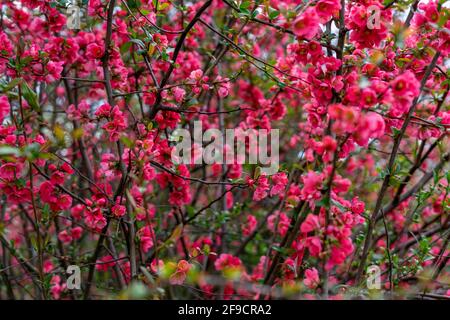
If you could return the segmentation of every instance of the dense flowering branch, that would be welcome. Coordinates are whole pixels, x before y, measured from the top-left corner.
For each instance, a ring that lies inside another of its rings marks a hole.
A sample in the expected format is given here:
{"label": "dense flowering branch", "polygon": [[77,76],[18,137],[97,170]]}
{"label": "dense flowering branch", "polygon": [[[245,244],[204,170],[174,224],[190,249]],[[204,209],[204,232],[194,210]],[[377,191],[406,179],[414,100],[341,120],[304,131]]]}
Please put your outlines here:
{"label": "dense flowering branch", "polygon": [[[272,299],[285,298],[320,299],[367,298],[442,298],[450,295],[448,288],[449,262],[449,103],[450,75],[448,68],[450,14],[448,1],[413,1],[345,0],[283,1],[212,0],[194,1],[95,0],[79,2],[83,16],[72,16],[66,0],[20,0],[2,4],[0,24],[0,298],[55,299],[132,298]],[[81,289],[70,289],[69,265],[80,267]],[[374,289],[370,283],[372,269],[379,270],[380,287]]]}

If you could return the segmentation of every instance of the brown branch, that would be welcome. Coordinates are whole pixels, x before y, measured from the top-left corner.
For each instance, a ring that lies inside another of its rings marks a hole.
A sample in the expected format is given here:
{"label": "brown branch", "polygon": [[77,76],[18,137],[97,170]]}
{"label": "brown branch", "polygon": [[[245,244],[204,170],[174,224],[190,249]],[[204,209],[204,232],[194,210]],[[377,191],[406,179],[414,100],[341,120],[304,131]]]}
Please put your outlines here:
{"label": "brown branch", "polygon": [[180,178],[184,180],[187,180],[200,183],[207,185],[227,185],[244,187],[248,185],[247,184],[241,183],[237,183],[218,181],[208,181],[196,178],[194,178],[183,176],[164,166],[155,161],[151,160],[150,159],[150,164],[170,174]]}
{"label": "brown branch", "polygon": [[364,244],[362,255],[356,277],[356,283],[359,283],[365,269],[366,262],[371,244],[373,230],[375,226],[376,218],[378,215],[382,205],[383,200],[389,186],[390,179],[392,175],[392,172],[401,141],[402,140],[408,126],[411,118],[416,108],[421,93],[425,87],[426,82],[432,71],[441,53],[436,52],[422,79],[419,94],[415,98],[404,121],[400,131],[395,138],[394,143],[388,164],[385,171],[386,171],[383,183],[378,194],[375,206],[370,218]]}
{"label": "brown branch", "polygon": [[[111,0],[108,7],[107,16],[107,20],[106,22],[107,26],[105,38],[105,52],[103,57],[102,66],[104,75],[105,87],[107,95],[108,102],[111,106],[114,104],[113,97],[109,68],[108,64],[109,60],[109,53],[111,41],[112,31],[112,23],[115,4],[115,0]],[[89,299],[90,294],[90,290],[93,278],[95,271],[95,263],[101,251],[101,250],[105,236],[107,233],[111,218],[107,217],[107,222],[100,235],[93,255],[91,259],[91,263],[94,263],[89,268],[87,281],[84,293],[84,298],[85,300]],[[123,185],[126,178],[125,171],[125,167],[122,160],[121,145],[120,140],[117,143],[119,154],[119,159],[120,167],[122,174],[121,181],[119,185],[119,189]]]}
{"label": "brown branch", "polygon": [[[178,40],[172,57],[173,63],[171,63],[168,70],[161,81],[160,86],[162,89],[166,85],[174,69],[175,64],[180,51],[183,44],[188,34],[200,18],[204,11],[208,9],[212,2],[212,0],[207,0],[197,12],[193,19],[190,22],[183,32]],[[152,120],[156,115],[159,110],[160,105],[162,98],[160,89],[157,94],[156,100],[149,115],[149,119]]]}
{"label": "brown branch", "polygon": [[279,246],[281,250],[277,251],[272,261],[268,271],[264,279],[264,284],[272,285],[275,279],[275,277],[281,265],[281,263],[284,259],[280,251],[289,248],[292,244],[296,237],[301,224],[304,220],[306,215],[307,210],[309,207],[305,201],[301,201],[297,206],[294,214],[291,220],[289,228]]}

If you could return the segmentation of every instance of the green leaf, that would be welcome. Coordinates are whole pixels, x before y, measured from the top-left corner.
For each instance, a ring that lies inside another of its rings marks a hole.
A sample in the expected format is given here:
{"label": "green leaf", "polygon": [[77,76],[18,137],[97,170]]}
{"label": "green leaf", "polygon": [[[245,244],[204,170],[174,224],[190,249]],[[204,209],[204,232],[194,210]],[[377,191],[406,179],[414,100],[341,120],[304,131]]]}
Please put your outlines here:
{"label": "green leaf", "polygon": [[321,200],[317,202],[317,206],[322,207],[329,207],[330,205],[330,198],[326,195],[324,195]]}
{"label": "green leaf", "polygon": [[123,54],[127,52],[128,52],[132,45],[132,41],[131,43],[130,41],[125,43],[121,46],[120,51]]}
{"label": "green leaf", "polygon": [[161,58],[165,61],[169,61],[170,59],[169,54],[168,56],[167,52],[163,51],[161,53]]}
{"label": "green leaf", "polygon": [[242,17],[245,17],[250,15],[251,14],[250,10],[246,9],[241,9],[241,11],[238,15]]}
{"label": "green leaf", "polygon": [[272,20],[277,18],[280,14],[280,12],[279,11],[272,8],[269,8],[269,12],[268,17]]}
{"label": "green leaf", "polygon": [[19,156],[20,154],[20,150],[14,147],[8,146],[0,146],[0,156],[6,156],[10,155]]}
{"label": "green leaf", "polygon": [[278,246],[274,246],[276,245],[272,246],[272,248],[273,250],[278,252],[283,253],[284,250],[282,250],[284,249]]}
{"label": "green leaf", "polygon": [[181,224],[177,225],[171,235],[167,241],[168,242],[175,242],[181,235],[183,231],[183,226],[184,225]]}
{"label": "green leaf", "polygon": [[37,111],[41,110],[40,109],[39,103],[37,95],[28,85],[25,81],[22,84],[22,92],[23,96],[27,102],[32,108],[33,110]]}
{"label": "green leaf", "polygon": [[348,211],[348,209],[346,208],[340,203],[333,199],[331,199],[332,204],[337,207],[343,212]]}
{"label": "green leaf", "polygon": [[434,185],[435,184],[436,186],[440,178],[439,176],[439,172],[437,170],[433,170]]}
{"label": "green leaf", "polygon": [[161,11],[169,7],[170,3],[166,2],[164,3],[159,3],[158,6],[157,10],[160,11]]}
{"label": "green leaf", "polygon": [[121,142],[126,146],[129,148],[132,148],[134,146],[134,142],[126,136],[124,135],[120,137]]}
{"label": "green leaf", "polygon": [[45,204],[44,205],[42,209],[42,221],[43,223],[47,223],[49,221],[50,215],[50,207],[47,203]]}
{"label": "green leaf", "polygon": [[12,80],[7,84],[3,85],[2,84],[1,91],[4,93],[6,93],[12,89],[19,84],[22,80],[21,78],[16,78]]}
{"label": "green leaf", "polygon": [[258,165],[258,167],[256,167],[254,174],[254,179],[258,179],[261,174],[261,169]]}
{"label": "green leaf", "polygon": [[39,158],[40,156],[40,145],[37,143],[33,143],[28,145],[27,145],[23,148],[22,152],[23,154],[27,159],[32,161]]}
{"label": "green leaf", "polygon": [[127,290],[127,294],[128,298],[134,300],[145,299],[149,292],[148,288],[141,282],[135,281],[133,281]]}
{"label": "green leaf", "polygon": [[140,1],[136,0],[128,0],[127,3],[129,8],[132,9],[136,9],[140,7],[141,7],[141,5]]}
{"label": "green leaf", "polygon": [[155,281],[153,277],[147,269],[142,266],[140,266],[140,269],[146,278],[153,284],[155,284]]}
{"label": "green leaf", "polygon": [[192,217],[195,213],[195,211],[194,207],[188,205],[187,207],[186,205],[186,212],[188,217]]}
{"label": "green leaf", "polygon": [[130,42],[137,44],[141,49],[145,49],[146,47],[143,41],[139,39],[130,39]]}
{"label": "green leaf", "polygon": [[243,1],[240,6],[241,7],[239,7],[241,11],[249,8],[251,4],[251,1]]}
{"label": "green leaf", "polygon": [[400,130],[395,127],[393,127],[391,128],[394,138],[398,136],[399,133],[400,135],[401,130]]}

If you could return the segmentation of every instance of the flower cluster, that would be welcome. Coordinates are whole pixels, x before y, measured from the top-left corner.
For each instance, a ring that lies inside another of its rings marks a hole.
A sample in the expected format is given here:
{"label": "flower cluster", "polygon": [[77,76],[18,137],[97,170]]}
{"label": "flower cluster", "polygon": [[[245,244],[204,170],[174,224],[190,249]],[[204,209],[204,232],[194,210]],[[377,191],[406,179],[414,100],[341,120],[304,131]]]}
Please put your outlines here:
{"label": "flower cluster", "polygon": [[[392,298],[449,297],[449,174],[450,82],[449,78],[450,28],[448,1],[315,0],[227,1],[142,1],[106,0],[83,1],[85,16],[78,31],[69,27],[63,1],[21,0],[2,2],[0,40],[0,245],[1,266],[0,299],[32,299],[133,298],[137,291],[143,298],[206,299],[273,299],[277,298],[342,299],[381,297]],[[280,156],[274,173],[269,175],[262,160],[250,161],[252,154],[263,149],[261,139],[254,140],[246,133],[279,129],[279,143],[267,150]],[[213,147],[232,128],[245,153],[234,157],[235,146],[227,141],[219,151],[227,155],[226,163],[202,161],[203,150]],[[70,291],[66,283],[68,265],[80,266],[82,290]],[[378,292],[364,286],[371,264],[380,267],[382,286]],[[179,142],[193,142],[189,164],[174,153]],[[218,133],[208,143],[195,128],[198,121],[204,130],[213,129]],[[184,141],[179,132],[189,132],[192,141]]]}

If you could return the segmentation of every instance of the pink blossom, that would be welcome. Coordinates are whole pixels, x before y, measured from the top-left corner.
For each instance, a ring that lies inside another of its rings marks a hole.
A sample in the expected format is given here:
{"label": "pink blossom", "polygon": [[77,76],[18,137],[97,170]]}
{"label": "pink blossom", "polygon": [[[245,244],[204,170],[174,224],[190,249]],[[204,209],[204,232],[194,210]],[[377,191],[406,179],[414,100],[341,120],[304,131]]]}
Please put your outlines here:
{"label": "pink blossom", "polygon": [[64,283],[59,275],[55,275],[51,277],[50,284],[51,286],[50,291],[52,295],[53,299],[59,300],[61,297],[61,295],[66,288],[66,284]]}
{"label": "pink blossom", "polygon": [[104,272],[106,272],[116,264],[113,257],[110,255],[106,255],[96,261],[96,265],[95,266],[96,270]]}
{"label": "pink blossom", "polygon": [[10,105],[7,96],[2,95],[1,97],[0,95],[0,123],[2,123],[4,119],[10,112]]}
{"label": "pink blossom", "polygon": [[148,252],[153,246],[154,245],[153,238],[153,232],[150,226],[145,226],[139,230],[138,233],[139,238],[141,243],[141,247],[144,252]]}
{"label": "pink blossom", "polygon": [[257,225],[257,220],[254,215],[249,215],[248,214],[246,223],[242,226],[242,230],[243,234],[247,236],[249,235],[256,229]]}
{"label": "pink blossom", "polygon": [[288,179],[286,173],[282,172],[281,172],[271,176],[271,177],[273,184],[273,185],[270,191],[270,196],[279,195],[281,195],[285,189],[288,182]]}
{"label": "pink blossom", "polygon": [[111,209],[112,214],[116,217],[121,217],[126,214],[126,210],[125,206],[116,204]]}
{"label": "pink blossom", "polygon": [[221,254],[215,262],[214,265],[216,269],[220,271],[226,268],[240,268],[242,263],[240,259],[230,254]]}
{"label": "pink blossom", "polygon": [[266,175],[262,175],[257,179],[256,183],[256,187],[255,191],[253,195],[253,200],[256,201],[260,201],[268,196],[269,185],[267,176]]}
{"label": "pink blossom", "polygon": [[48,73],[46,77],[45,78],[46,82],[48,82],[49,83],[57,80],[60,79],[62,71],[63,71],[63,66],[64,62],[59,62],[49,61],[46,66],[47,71]]}
{"label": "pink blossom", "polygon": [[301,192],[303,199],[309,199],[313,198],[316,199],[321,196],[320,195],[320,191],[319,190],[324,180],[324,178],[323,174],[321,174],[311,171],[309,171],[306,175],[302,177],[303,184],[304,184],[303,188]]}
{"label": "pink blossom", "polygon": [[181,103],[183,100],[186,93],[187,92],[183,89],[178,87],[176,87],[172,89],[172,92],[174,96],[176,102]]}
{"label": "pink blossom", "polygon": [[87,210],[85,213],[85,218],[84,220],[87,226],[95,230],[102,230],[106,225],[106,219],[99,208],[97,208],[93,210]]}
{"label": "pink blossom", "polygon": [[308,233],[318,229],[319,227],[320,229],[319,219],[317,215],[309,214],[308,214],[304,222],[302,223],[300,228],[301,232],[306,233]]}
{"label": "pink blossom", "polygon": [[319,17],[316,12],[315,8],[308,8],[305,12],[295,19],[293,23],[293,30],[296,36],[303,37],[308,40],[313,38],[317,34],[319,27]]}
{"label": "pink blossom", "polygon": [[303,282],[308,288],[313,289],[318,286],[319,282],[320,284],[319,276],[318,272],[316,268],[313,268],[305,270],[305,278],[303,281]]}
{"label": "pink blossom", "polygon": [[86,50],[87,51],[86,56],[91,59],[99,59],[103,57],[104,53],[104,47],[96,43],[89,43],[91,44],[87,45]]}
{"label": "pink blossom", "polygon": [[67,230],[65,230],[61,231],[58,235],[58,239],[62,241],[64,243],[70,243],[72,241],[72,237],[68,232]]}

